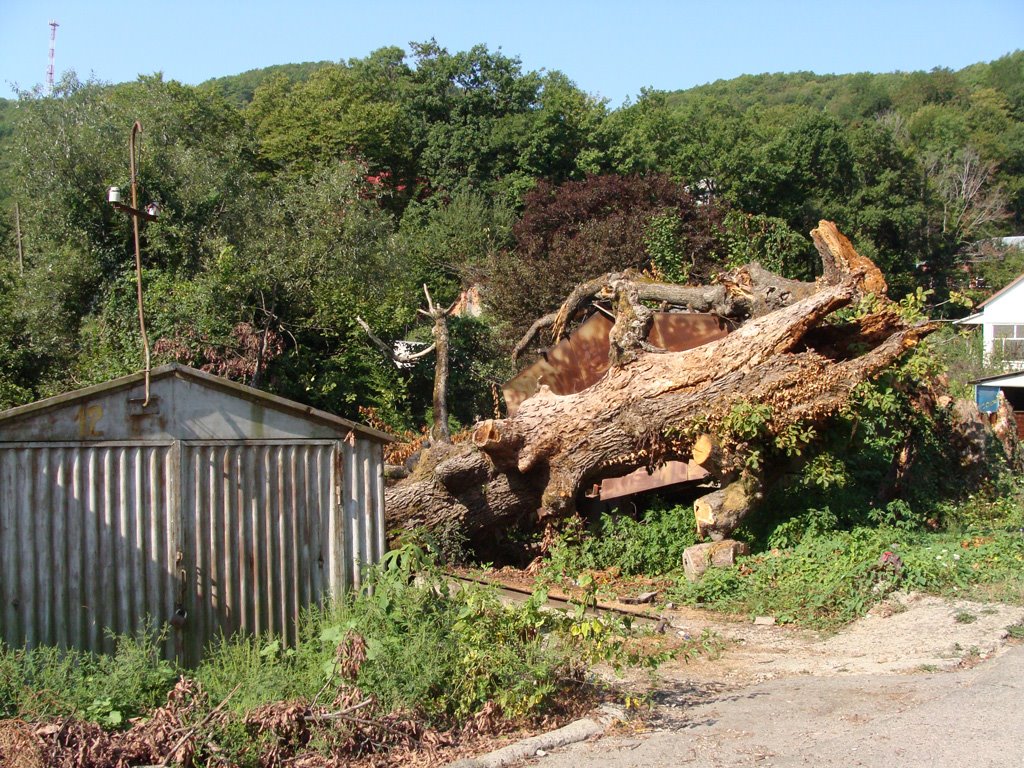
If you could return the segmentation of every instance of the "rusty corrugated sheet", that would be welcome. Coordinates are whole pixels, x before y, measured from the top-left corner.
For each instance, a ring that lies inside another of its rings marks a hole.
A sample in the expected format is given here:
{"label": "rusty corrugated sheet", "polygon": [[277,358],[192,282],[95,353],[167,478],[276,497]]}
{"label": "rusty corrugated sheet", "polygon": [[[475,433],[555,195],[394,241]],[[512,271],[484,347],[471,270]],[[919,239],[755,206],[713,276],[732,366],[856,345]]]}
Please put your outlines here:
{"label": "rusty corrugated sheet", "polygon": [[191,664],[200,659],[204,646],[221,634],[275,632],[295,642],[295,621],[303,608],[361,584],[363,568],[378,561],[385,551],[382,479],[377,445],[363,441],[258,442],[254,441],[185,441],[157,446],[46,444],[0,447],[0,600],[4,642],[14,646],[43,644],[110,652],[114,647],[105,630],[128,634],[144,627],[148,616],[162,624],[180,607],[188,612],[187,622],[167,647]]}
{"label": "rusty corrugated sheet", "polygon": [[178,547],[171,444],[126,444],[26,443],[0,446],[0,613],[3,640],[10,645],[52,645],[110,652],[114,645],[105,630],[129,634],[143,627],[148,613],[161,622],[170,615],[160,610],[173,604],[173,580],[169,569]]}
{"label": "rusty corrugated sheet", "polygon": [[349,488],[340,494],[339,470],[344,473],[345,456],[358,450],[340,442],[187,442],[182,443],[183,570],[190,616],[186,625],[186,658],[198,659],[203,641],[221,634],[274,632],[295,643],[295,621],[303,607],[317,603],[352,586],[356,562],[375,562],[380,554],[366,550],[352,530],[352,523],[338,504],[340,498],[373,498],[377,489],[364,486],[362,477],[342,480]]}
{"label": "rusty corrugated sheet", "polygon": [[344,563],[344,585],[357,588],[362,585],[363,571],[367,566],[377,562],[386,550],[383,498],[383,475],[380,469],[380,448],[367,443],[357,441],[353,445],[342,443],[344,461],[343,466],[344,532],[336,540],[347,556]]}
{"label": "rusty corrugated sheet", "polygon": [[[526,368],[503,386],[503,393],[509,415],[514,415],[522,401],[534,394],[542,383],[547,386],[556,394],[565,395],[579,392],[596,383],[609,367],[609,336],[613,321],[598,311],[580,325],[570,336],[549,349],[542,358]],[[731,330],[728,322],[719,316],[710,314],[656,312],[647,339],[653,346],[670,351],[684,351],[724,337]]]}
{"label": "rusty corrugated sheet", "polygon": [[669,461],[649,474],[646,468],[640,468],[629,474],[621,477],[604,479],[597,485],[592,493],[588,493],[589,497],[609,500],[690,481],[699,481],[708,477],[707,471],[693,462]]}

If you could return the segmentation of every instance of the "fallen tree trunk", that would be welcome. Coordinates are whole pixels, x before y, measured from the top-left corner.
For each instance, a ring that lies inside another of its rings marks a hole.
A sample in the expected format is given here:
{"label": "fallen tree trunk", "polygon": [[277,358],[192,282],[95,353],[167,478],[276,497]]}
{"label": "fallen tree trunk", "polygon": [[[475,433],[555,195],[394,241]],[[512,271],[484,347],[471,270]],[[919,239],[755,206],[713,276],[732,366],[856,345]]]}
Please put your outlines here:
{"label": "fallen tree trunk", "polygon": [[[387,491],[387,518],[393,529],[456,523],[473,542],[485,542],[499,530],[572,514],[578,492],[589,484],[671,459],[687,460],[696,453],[725,488],[705,502],[705,532],[724,539],[743,518],[759,496],[756,479],[744,465],[749,446],[728,430],[740,404],[758,404],[773,434],[793,425],[818,423],[840,410],[855,386],[885,368],[932,330],[931,324],[907,325],[884,299],[885,282],[875,266],[858,255],[833,225],[824,221],[812,234],[825,263],[825,277],[812,285],[782,280],[754,265],[730,274],[719,288],[751,318],[724,339],[679,353],[656,353],[643,348],[636,333],[621,334],[631,348],[611,350],[616,363],[599,382],[579,393],[561,396],[542,385],[535,395],[522,402],[514,417],[484,421],[474,428],[472,442],[455,445],[420,465],[410,478]],[[832,325],[829,316],[868,293],[878,296],[878,310],[851,323]],[[591,296],[614,294],[636,300],[613,282],[626,280],[619,274],[610,285],[585,284]],[[562,306],[560,325],[577,310],[581,297],[574,293],[572,307]],[[690,295],[708,296],[709,290],[688,289]]]}

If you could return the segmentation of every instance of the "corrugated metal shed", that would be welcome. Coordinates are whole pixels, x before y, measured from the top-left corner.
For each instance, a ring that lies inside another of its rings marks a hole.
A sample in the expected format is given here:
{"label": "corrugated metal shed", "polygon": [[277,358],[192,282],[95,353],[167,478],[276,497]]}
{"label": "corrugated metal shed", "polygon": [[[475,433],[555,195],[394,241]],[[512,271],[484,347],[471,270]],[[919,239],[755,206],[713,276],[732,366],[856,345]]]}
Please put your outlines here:
{"label": "corrugated metal shed", "polygon": [[185,610],[187,617],[168,643],[168,651],[190,664],[198,660],[205,645],[221,633],[275,631],[294,641],[295,619],[302,608],[360,584],[362,566],[378,561],[385,550],[382,445],[392,438],[383,432],[181,365],[169,365],[152,371],[150,402],[145,406],[143,374],[130,376],[0,413],[0,638],[10,645],[55,645],[101,651],[113,650],[109,632],[127,633]]}

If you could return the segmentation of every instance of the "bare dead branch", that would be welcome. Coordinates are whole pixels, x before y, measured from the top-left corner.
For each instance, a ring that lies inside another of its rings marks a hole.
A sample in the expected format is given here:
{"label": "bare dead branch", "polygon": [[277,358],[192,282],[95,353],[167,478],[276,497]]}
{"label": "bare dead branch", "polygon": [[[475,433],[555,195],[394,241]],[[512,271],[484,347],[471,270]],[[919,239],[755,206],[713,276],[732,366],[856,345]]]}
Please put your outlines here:
{"label": "bare dead branch", "polygon": [[430,354],[435,350],[436,344],[432,344],[424,349],[414,353],[407,353],[398,351],[375,335],[366,321],[359,316],[355,316],[355,320],[366,333],[373,344],[376,346],[396,364],[409,364]]}
{"label": "bare dead branch", "polygon": [[552,327],[558,315],[557,311],[546,315],[536,320],[512,350],[511,358],[514,365],[519,357],[528,346],[533,343],[537,336],[543,329]]}

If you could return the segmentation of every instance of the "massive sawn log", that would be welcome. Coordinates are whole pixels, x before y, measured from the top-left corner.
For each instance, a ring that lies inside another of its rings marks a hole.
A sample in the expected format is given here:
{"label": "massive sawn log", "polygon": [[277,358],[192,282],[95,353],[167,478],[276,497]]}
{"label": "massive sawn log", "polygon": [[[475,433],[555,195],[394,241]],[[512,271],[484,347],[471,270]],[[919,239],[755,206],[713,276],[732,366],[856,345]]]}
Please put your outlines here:
{"label": "massive sawn log", "polygon": [[[600,381],[582,392],[561,397],[542,385],[535,395],[522,402],[514,416],[477,423],[470,442],[430,449],[408,479],[386,491],[387,519],[392,530],[456,524],[472,542],[486,545],[499,532],[572,514],[579,491],[595,482],[668,460],[696,457],[722,486],[695,504],[699,531],[716,539],[727,536],[757,504],[763,479],[744,463],[746,445],[727,434],[722,425],[741,403],[768,406],[769,429],[776,434],[791,425],[817,425],[840,410],[856,385],[882,371],[933,329],[929,323],[908,325],[885,296],[886,284],[876,265],[859,255],[832,223],[823,221],[811,234],[823,260],[824,276],[813,284],[784,280],[753,264],[724,276],[718,285],[693,288],[640,283],[622,275],[608,275],[575,292],[548,324],[560,332],[589,296],[613,299],[618,319],[612,333],[612,366]],[[713,310],[744,322],[724,339],[683,352],[668,353],[647,349],[641,331],[647,302],[653,299],[691,310]],[[846,321],[836,320],[834,313],[858,301],[862,310]]]}

